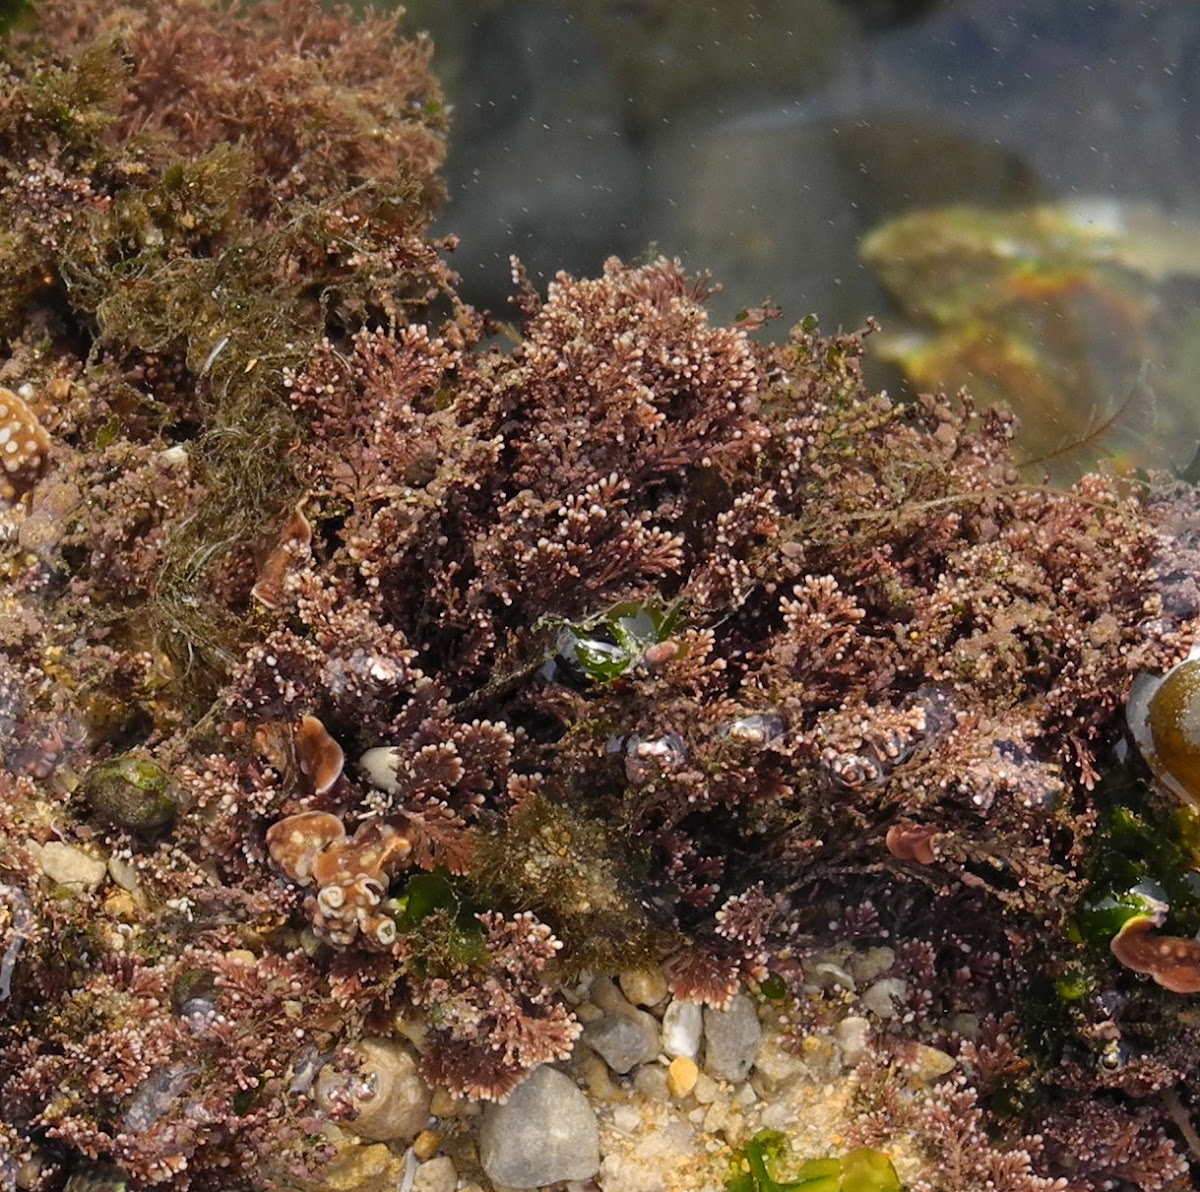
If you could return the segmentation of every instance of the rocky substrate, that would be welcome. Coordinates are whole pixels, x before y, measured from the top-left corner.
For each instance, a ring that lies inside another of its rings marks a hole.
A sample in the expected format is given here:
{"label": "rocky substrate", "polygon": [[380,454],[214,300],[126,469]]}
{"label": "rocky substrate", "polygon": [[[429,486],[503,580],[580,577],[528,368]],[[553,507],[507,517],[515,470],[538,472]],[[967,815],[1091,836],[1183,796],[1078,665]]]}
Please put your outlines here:
{"label": "rocky substrate", "polygon": [[[331,1115],[324,1129],[335,1154],[304,1192],[471,1192],[567,1184],[613,1192],[721,1192],[739,1149],[761,1129],[781,1131],[797,1159],[824,1157],[846,1149],[845,1129],[855,1110],[859,1066],[881,1029],[903,1039],[907,983],[893,974],[894,952],[885,946],[853,951],[846,946],[805,962],[811,995],[842,1012],[829,1029],[799,1034],[780,1004],[743,991],[723,1010],[673,998],[660,968],[588,978],[566,993],[584,1030],[568,1062],[536,1068],[502,1105],[458,1099],[416,1077],[413,1059],[426,1028],[421,1021],[397,1021],[395,1038],[360,1043],[366,1083],[348,1086],[357,1115],[341,1122],[332,1068],[311,1077],[318,1105]],[[52,843],[36,849],[42,869],[68,891],[93,892],[108,875],[132,885],[115,858],[106,863],[75,846]],[[913,1042],[908,1047],[907,1083],[916,1089],[953,1071],[956,1060],[944,1051]],[[922,1159],[895,1138],[887,1150],[903,1182],[920,1174]],[[970,1036],[972,1021],[952,1023],[957,1034]]]}
{"label": "rocky substrate", "polygon": [[[459,1102],[434,1089],[428,1125],[407,1146],[402,1141],[368,1144],[333,1126],[329,1130],[339,1149],[321,1184],[326,1188],[375,1192],[469,1192],[562,1185],[616,1192],[721,1192],[739,1148],[762,1129],[782,1131],[797,1159],[827,1156],[846,1149],[845,1133],[858,1085],[857,1069],[876,1029],[895,1017],[905,983],[887,974],[894,958],[889,948],[874,948],[816,964],[813,994],[842,1000],[846,1013],[830,1032],[796,1038],[776,1005],[742,992],[723,1011],[673,999],[659,970],[628,972],[583,983],[574,993],[584,1033],[568,1063],[537,1068],[503,1105]],[[916,1088],[953,1070],[956,1061],[945,1052],[914,1044],[907,1080]],[[902,1181],[918,1175],[922,1161],[899,1141],[888,1152]]]}

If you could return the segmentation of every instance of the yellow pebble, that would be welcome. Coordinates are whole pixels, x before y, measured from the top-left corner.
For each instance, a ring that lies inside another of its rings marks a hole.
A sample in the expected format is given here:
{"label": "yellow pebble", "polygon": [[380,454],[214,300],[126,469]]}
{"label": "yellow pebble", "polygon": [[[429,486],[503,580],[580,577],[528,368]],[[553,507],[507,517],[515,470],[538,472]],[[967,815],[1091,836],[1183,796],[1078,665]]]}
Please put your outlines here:
{"label": "yellow pebble", "polygon": [[915,1087],[922,1087],[948,1073],[956,1067],[956,1062],[954,1057],[936,1048],[922,1044],[916,1044],[913,1056],[907,1066],[910,1074],[910,1084]]}
{"label": "yellow pebble", "polygon": [[431,1114],[438,1117],[447,1117],[454,1116],[460,1112],[465,1102],[449,1093],[444,1087],[438,1086],[433,1089],[430,1108]]}
{"label": "yellow pebble", "polygon": [[109,915],[124,922],[132,922],[138,919],[138,907],[129,892],[119,888],[109,892],[105,897],[103,903],[103,909]]}
{"label": "yellow pebble", "polygon": [[679,1056],[672,1060],[667,1070],[667,1080],[668,1088],[672,1096],[681,1099],[689,1095],[695,1087],[699,1076],[699,1069],[694,1060],[685,1056]]}
{"label": "yellow pebble", "polygon": [[428,1129],[420,1132],[412,1142],[412,1149],[417,1159],[421,1161],[427,1160],[435,1155],[440,1147],[443,1140],[442,1134]]}
{"label": "yellow pebble", "polygon": [[618,983],[626,998],[634,1005],[653,1006],[664,1000],[668,993],[667,979],[660,968],[646,968],[622,971],[619,975]]}

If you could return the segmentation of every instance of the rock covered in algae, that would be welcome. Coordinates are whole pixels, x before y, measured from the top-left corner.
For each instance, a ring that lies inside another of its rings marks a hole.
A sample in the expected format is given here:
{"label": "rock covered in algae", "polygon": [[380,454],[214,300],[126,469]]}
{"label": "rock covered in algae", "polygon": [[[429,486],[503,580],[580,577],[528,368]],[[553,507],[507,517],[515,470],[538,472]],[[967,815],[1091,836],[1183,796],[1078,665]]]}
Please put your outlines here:
{"label": "rock covered in algae", "polygon": [[[911,212],[882,225],[864,239],[861,251],[880,275],[911,326],[886,338],[882,349],[916,390],[968,387],[979,401],[1008,404],[1020,415],[1026,455],[1065,455],[1067,445],[1080,441],[1077,459],[1093,459],[1105,449],[1131,452],[1139,462],[1162,463],[1145,441],[1149,430],[1158,444],[1177,434],[1194,438],[1199,424],[1188,378],[1195,375],[1197,318],[1195,299],[1200,290],[1200,225],[1170,217],[1151,205],[1093,199],[1007,211],[961,206]],[[1140,371],[1149,362],[1149,383]]]}
{"label": "rock covered in algae", "polygon": [[348,1134],[337,1133],[331,1144],[334,1154],[320,1169],[319,1176],[298,1179],[292,1174],[281,1180],[281,1186],[299,1189],[303,1192],[391,1192],[400,1187],[404,1176],[405,1164],[403,1158],[383,1143],[364,1144]]}
{"label": "rock covered in algae", "polygon": [[[980,1188],[1022,1162],[1078,1182],[1088,1137],[1048,1158],[1020,1130],[1061,1137],[1090,1105],[1104,1115],[1090,1133],[1153,1145],[1170,1123],[1033,1053],[1040,1039],[1011,1014],[1061,949],[1105,761],[1129,678],[1176,662],[1200,603],[1159,600],[1165,535],[1129,489],[1097,476],[1068,491],[1018,483],[1005,417],[934,397],[901,407],[862,386],[860,336],[819,337],[807,321],[780,347],[708,320],[708,284],[664,260],[553,283],[546,299],[521,284],[514,352],[484,347],[485,320],[460,305],[426,229],[419,163],[439,156],[421,46],[389,50],[388,27],[353,29],[312,2],[269,0],[242,12],[188,0],[143,2],[156,21],[82,53],[28,51],[0,83],[0,376],[22,392],[52,445],[22,505],[34,520],[64,507],[63,532],[38,547],[1,535],[0,652],[0,982],[17,1045],[0,1049],[0,1146],[112,1162],[139,1188],[261,1187],[264,1168],[314,1173],[336,1125],[364,1132],[387,1101],[383,1071],[356,1041],[411,1022],[425,1079],[467,1099],[513,1099],[527,1157],[567,1152],[561,1168],[505,1171],[503,1183],[594,1175],[595,1122],[561,1120],[578,1097],[539,1064],[567,1062],[580,1031],[571,996],[576,975],[661,964],[675,1000],[736,1005],[749,988],[776,1002],[818,1064],[835,1063],[835,1014],[892,1015],[884,1032],[857,1040],[861,1061],[882,1060],[879,1129],[970,1158]],[[999,1066],[1059,1080],[1043,1115],[1006,1129],[1005,1154],[990,1152],[971,1083],[920,1120],[895,1096],[897,1065],[945,1040],[948,1017],[972,1018]],[[190,814],[177,816],[169,847],[95,849],[95,814],[63,779],[134,743],[169,769]],[[896,946],[887,997],[847,960],[851,940]],[[716,1085],[684,1021],[674,1088],[707,1097]],[[335,871],[346,856],[377,931],[326,930],[352,901]],[[1148,1057],[1182,1087],[1196,1087],[1195,1034]],[[326,116],[329,95],[351,101],[365,82],[364,144]],[[898,823],[937,836],[926,860],[899,858],[887,840]],[[199,49],[170,61],[193,75],[167,103],[160,54],[183,41]],[[403,1179],[375,1146],[359,1145],[360,1183]],[[74,30],[100,6],[45,0],[51,29]],[[376,747],[386,750],[381,787],[339,765]],[[94,885],[54,879],[53,864],[90,859]],[[1153,1049],[1165,989],[1139,999]],[[425,1099],[408,1085],[409,1132]],[[733,1105],[713,1111],[732,1138]],[[1093,1022],[1070,1041],[1086,1055]]]}
{"label": "rock covered in algae", "polygon": [[97,818],[140,835],[152,835],[169,828],[174,822],[178,809],[177,798],[168,771],[149,758],[129,754],[98,763],[89,770],[84,783],[84,793],[92,812]]}

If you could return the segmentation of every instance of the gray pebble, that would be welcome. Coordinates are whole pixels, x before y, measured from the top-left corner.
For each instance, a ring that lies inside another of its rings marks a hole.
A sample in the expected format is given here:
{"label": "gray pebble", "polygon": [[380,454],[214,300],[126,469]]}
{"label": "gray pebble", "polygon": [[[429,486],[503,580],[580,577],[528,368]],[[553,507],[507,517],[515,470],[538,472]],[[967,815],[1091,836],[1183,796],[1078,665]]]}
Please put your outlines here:
{"label": "gray pebble", "polygon": [[712,1076],[738,1084],[746,1078],[754,1064],[762,1034],[762,1029],[754,1002],[745,994],[734,996],[727,1011],[707,1007],[704,1012],[705,1048],[705,1068]]}
{"label": "gray pebble", "polygon": [[458,1176],[454,1162],[448,1155],[438,1155],[421,1164],[417,1169],[413,1184],[413,1192],[455,1192]]}
{"label": "gray pebble", "polygon": [[490,1105],[482,1116],[479,1138],[480,1162],[492,1182],[512,1188],[531,1188],[566,1180],[585,1180],[596,1174],[600,1166],[599,1133],[595,1115],[586,1097],[568,1077],[549,1066],[536,1068],[503,1105]]}
{"label": "gray pebble", "polygon": [[628,1014],[609,1015],[585,1027],[583,1038],[604,1060],[610,1069],[617,1074],[625,1074],[638,1065],[654,1058],[658,1050],[659,1027],[657,1021],[647,1013],[637,1011]]}

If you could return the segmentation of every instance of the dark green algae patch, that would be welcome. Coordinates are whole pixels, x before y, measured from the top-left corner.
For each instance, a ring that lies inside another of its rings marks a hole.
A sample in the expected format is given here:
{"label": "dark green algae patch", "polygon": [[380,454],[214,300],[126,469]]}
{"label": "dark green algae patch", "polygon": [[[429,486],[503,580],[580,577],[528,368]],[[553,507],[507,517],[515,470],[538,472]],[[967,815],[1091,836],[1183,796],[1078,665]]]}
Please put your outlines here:
{"label": "dark green algae patch", "polygon": [[[1182,1188],[1199,1041],[1191,1003],[1115,965],[1103,938],[1141,886],[1164,891],[1183,932],[1194,928],[1193,846],[1140,772],[1123,787],[1111,762],[1132,677],[1179,661],[1196,629],[1195,490],[1105,473],[1059,489],[1017,471],[1009,416],[938,394],[899,405],[862,384],[863,335],[825,335],[808,319],[779,347],[707,321],[708,284],[667,261],[608,262],[597,279],[558,278],[542,296],[516,272],[513,350],[485,346],[493,321],[458,301],[446,242],[430,238],[447,122],[424,42],[294,0],[239,11],[190,0],[112,8],[53,0],[10,31],[0,51],[0,388],[23,458],[0,514],[0,1016],[0,1166],[34,1163],[40,1192],[113,1170],[132,1187],[312,1186],[329,1154],[303,1080],[315,1059],[420,1018],[426,1079],[472,1099],[502,1098],[539,1062],[566,1062],[579,1028],[564,991],[579,976],[664,964],[673,996],[719,1006],[741,989],[762,996],[797,1049],[854,1013],[871,1027],[846,1140],[794,1187],[888,1188],[893,1140],[923,1157],[923,1187],[1041,1189],[1064,1172],[1082,1192],[1137,1174],[1143,1187]],[[859,949],[890,950],[896,1014],[820,976]],[[951,1055],[957,1075],[924,1088],[909,1083],[914,1046]],[[750,1141],[742,1174],[776,1180],[766,1143]],[[387,781],[367,778],[357,759],[390,749]]]}

